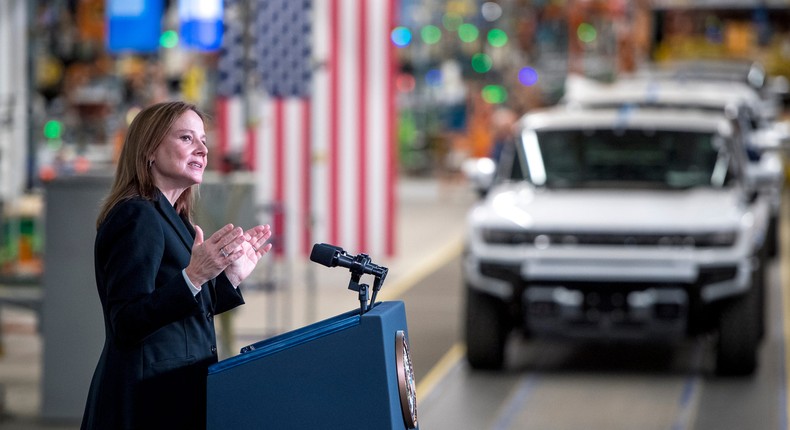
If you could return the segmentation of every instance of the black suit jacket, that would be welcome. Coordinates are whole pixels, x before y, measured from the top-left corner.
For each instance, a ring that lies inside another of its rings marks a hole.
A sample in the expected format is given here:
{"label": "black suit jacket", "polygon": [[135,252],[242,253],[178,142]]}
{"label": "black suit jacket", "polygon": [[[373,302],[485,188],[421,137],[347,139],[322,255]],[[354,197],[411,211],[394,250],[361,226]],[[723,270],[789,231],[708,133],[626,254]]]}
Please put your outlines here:
{"label": "black suit jacket", "polygon": [[103,310],[106,335],[105,343],[92,380],[81,429],[205,429],[207,367],[218,360],[213,316],[244,303],[241,294],[223,274],[203,285],[200,293],[194,297],[181,272],[189,263],[194,237],[194,229],[161,194],[156,201],[134,198],[121,203],[112,209],[98,229],[95,244],[95,273],[98,292]]}

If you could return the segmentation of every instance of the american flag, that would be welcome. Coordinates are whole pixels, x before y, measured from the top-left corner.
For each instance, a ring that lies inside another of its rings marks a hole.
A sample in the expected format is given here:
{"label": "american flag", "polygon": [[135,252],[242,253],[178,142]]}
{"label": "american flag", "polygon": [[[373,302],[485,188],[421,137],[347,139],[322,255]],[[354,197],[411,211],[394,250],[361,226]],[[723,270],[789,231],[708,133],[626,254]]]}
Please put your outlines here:
{"label": "american flag", "polygon": [[[311,238],[311,164],[310,157],[312,152],[310,128],[312,64],[311,35],[312,4],[311,0],[264,0],[257,5],[253,27],[257,35],[254,51],[257,58],[257,73],[260,77],[266,98],[263,105],[263,123],[260,131],[262,138],[261,179],[258,184],[263,204],[271,208],[273,223],[275,252],[279,254],[302,249]],[[295,242],[298,236],[303,243]]]}
{"label": "american flag", "polygon": [[327,242],[341,246],[350,252],[374,255],[394,255],[395,205],[394,127],[395,115],[393,80],[395,59],[393,45],[389,42],[397,0],[258,0],[255,21],[257,64],[265,94],[260,110],[260,122],[255,134],[257,189],[259,202],[282,208],[282,218],[274,218],[274,232],[281,235],[285,253],[292,256],[308,255],[314,242]]}

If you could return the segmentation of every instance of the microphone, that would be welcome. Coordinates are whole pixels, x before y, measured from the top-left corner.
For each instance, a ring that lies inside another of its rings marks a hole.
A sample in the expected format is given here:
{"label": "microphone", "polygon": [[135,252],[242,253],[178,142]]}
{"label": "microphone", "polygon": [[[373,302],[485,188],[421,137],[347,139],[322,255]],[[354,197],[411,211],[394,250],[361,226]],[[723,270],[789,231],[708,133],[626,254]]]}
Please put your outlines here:
{"label": "microphone", "polygon": [[387,272],[387,268],[372,263],[366,254],[360,254],[356,256],[350,255],[340,247],[334,245],[323,243],[315,243],[311,251],[310,260],[328,267],[334,267],[338,266],[348,268],[352,273],[359,274],[370,274],[379,277],[385,276]]}

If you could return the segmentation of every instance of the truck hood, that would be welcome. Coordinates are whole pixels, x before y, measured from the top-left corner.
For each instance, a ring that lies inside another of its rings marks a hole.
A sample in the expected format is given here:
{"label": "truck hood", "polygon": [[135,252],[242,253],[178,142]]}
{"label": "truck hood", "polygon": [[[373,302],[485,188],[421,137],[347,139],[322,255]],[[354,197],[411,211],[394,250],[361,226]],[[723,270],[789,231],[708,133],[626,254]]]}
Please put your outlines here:
{"label": "truck hood", "polygon": [[738,190],[730,189],[646,190],[618,189],[539,189],[525,184],[505,184],[496,187],[490,191],[487,197],[470,212],[472,225],[511,228],[519,227],[547,231],[584,231],[693,232],[716,231],[736,229],[747,210]]}

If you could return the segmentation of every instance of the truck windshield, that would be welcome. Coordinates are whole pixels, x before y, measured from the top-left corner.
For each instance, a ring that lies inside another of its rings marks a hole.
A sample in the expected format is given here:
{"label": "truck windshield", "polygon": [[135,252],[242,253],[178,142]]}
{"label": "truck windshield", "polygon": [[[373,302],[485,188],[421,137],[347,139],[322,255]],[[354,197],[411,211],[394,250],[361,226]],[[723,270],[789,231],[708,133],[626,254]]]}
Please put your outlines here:
{"label": "truck windshield", "polygon": [[718,135],[708,132],[630,129],[626,130],[600,129],[584,130],[566,130],[526,131],[522,134],[523,152],[528,180],[539,186],[554,188],[589,188],[606,187],[661,188],[682,189],[696,187],[720,187],[726,185],[730,177],[729,158]]}

